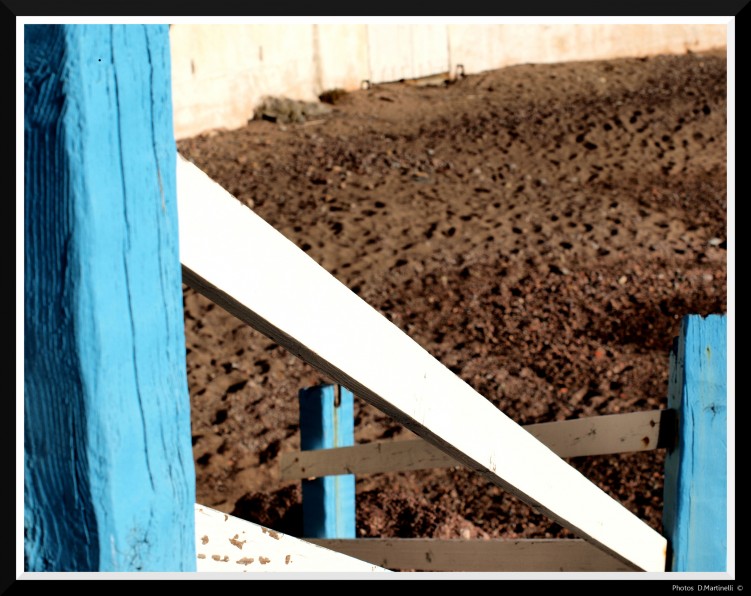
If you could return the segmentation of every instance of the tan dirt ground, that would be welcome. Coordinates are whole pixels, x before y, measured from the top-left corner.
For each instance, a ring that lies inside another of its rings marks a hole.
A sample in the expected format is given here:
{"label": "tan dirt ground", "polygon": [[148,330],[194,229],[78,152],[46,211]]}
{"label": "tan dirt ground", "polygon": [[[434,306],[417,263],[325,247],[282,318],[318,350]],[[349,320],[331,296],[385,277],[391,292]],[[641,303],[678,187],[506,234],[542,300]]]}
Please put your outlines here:
{"label": "tan dirt ground", "polygon": [[[406,82],[378,85],[337,98],[330,112],[294,124],[252,119],[246,127],[179,141],[178,149],[515,421],[526,423],[666,408],[668,355],[682,315],[726,312],[727,169],[726,58],[722,52],[546,65],[519,65],[429,86]],[[184,292],[188,371],[199,503],[301,536],[300,483],[279,481],[279,453],[299,450],[298,390],[330,380],[187,287]],[[443,537],[567,537],[573,534],[500,489],[462,468],[364,476],[357,479],[358,536]],[[663,450],[642,453],[569,459],[572,465],[657,530],[661,530]],[[356,396],[356,442],[409,438],[411,433]]]}

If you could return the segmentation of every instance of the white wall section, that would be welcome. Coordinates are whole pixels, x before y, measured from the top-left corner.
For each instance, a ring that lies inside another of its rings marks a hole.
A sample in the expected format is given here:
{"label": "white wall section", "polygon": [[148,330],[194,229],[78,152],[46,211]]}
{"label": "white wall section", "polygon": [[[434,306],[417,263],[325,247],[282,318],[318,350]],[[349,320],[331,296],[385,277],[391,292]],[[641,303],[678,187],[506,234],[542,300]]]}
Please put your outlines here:
{"label": "white wall section", "polygon": [[307,101],[316,100],[321,92],[336,88],[350,90],[359,89],[363,81],[382,83],[448,73],[453,77],[459,64],[466,75],[517,64],[603,59],[701,51],[726,46],[727,26],[702,24],[385,24],[298,24],[174,25],[170,29],[175,135],[177,139],[189,137],[217,128],[233,129],[245,125],[263,96],[269,95]]}

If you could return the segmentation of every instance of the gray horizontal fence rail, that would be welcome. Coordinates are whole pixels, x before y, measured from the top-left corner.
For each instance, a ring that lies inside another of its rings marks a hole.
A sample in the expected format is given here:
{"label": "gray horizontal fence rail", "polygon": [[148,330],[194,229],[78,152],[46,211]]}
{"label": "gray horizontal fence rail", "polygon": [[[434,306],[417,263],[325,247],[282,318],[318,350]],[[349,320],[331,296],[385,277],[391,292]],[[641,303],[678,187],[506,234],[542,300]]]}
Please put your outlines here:
{"label": "gray horizontal fence rail", "polygon": [[633,569],[581,539],[478,540],[450,540],[415,538],[361,538],[357,539],[306,539],[315,544],[388,569],[397,570],[483,572],[627,572]]}
{"label": "gray horizontal fence rail", "polygon": [[[641,412],[598,416],[571,420],[534,424],[522,427],[561,457],[573,457],[644,451],[666,446],[674,432],[674,420],[669,410],[656,410]],[[280,457],[281,480],[293,480],[343,474],[372,474],[388,472],[451,467],[462,464],[423,439],[376,442],[337,448],[284,453]]]}

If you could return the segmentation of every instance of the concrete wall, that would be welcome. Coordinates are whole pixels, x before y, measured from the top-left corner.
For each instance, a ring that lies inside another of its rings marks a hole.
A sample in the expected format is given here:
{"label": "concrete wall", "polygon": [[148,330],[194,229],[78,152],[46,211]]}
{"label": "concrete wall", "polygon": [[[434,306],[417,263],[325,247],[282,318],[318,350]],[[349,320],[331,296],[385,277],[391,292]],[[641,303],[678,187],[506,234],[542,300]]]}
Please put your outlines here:
{"label": "concrete wall", "polygon": [[458,64],[469,74],[521,63],[544,63],[699,51],[726,46],[726,25],[682,25],[657,24],[635,25],[521,25],[501,24],[479,25],[430,24],[410,25],[380,24],[273,24],[251,25],[178,25],[171,26],[173,104],[176,139],[190,137],[215,128],[238,128],[246,123],[263,96],[273,95],[302,100],[315,100],[322,91],[335,88],[356,89],[366,80],[376,83],[448,73],[454,76]]}

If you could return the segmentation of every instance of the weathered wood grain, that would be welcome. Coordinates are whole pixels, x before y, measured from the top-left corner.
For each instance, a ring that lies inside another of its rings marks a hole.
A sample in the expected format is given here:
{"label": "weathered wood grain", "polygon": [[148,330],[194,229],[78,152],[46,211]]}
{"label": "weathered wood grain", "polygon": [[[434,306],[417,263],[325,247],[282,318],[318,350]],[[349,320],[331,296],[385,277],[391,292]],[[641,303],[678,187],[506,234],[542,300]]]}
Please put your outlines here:
{"label": "weathered wood grain", "polygon": [[666,458],[663,524],[671,546],[670,571],[716,572],[728,570],[727,525],[728,518],[727,485],[728,478],[727,407],[727,315],[712,314],[706,317],[695,315],[684,317],[680,332],[671,354],[668,396],[668,406],[676,411],[679,431],[676,443],[669,450]]}
{"label": "weathered wood grain", "polygon": [[453,540],[410,538],[362,538],[354,540],[313,539],[309,542],[393,570],[485,572],[629,572],[633,569],[583,540],[578,539],[482,540]]}
{"label": "weathered wood grain", "polygon": [[[411,439],[394,441],[382,441],[355,445],[347,447],[283,453],[280,457],[281,480],[293,480],[340,474],[370,474],[397,471],[452,467],[461,464],[446,453],[422,439]],[[652,411],[610,415],[521,426],[563,458],[640,451],[657,448],[662,428],[660,423],[663,411]]]}
{"label": "weathered wood grain", "polygon": [[189,571],[195,569],[193,506],[195,499],[195,480],[190,433],[190,406],[187,385],[175,173],[176,151],[172,128],[168,25],[24,25],[24,396],[25,566],[27,571]]}

